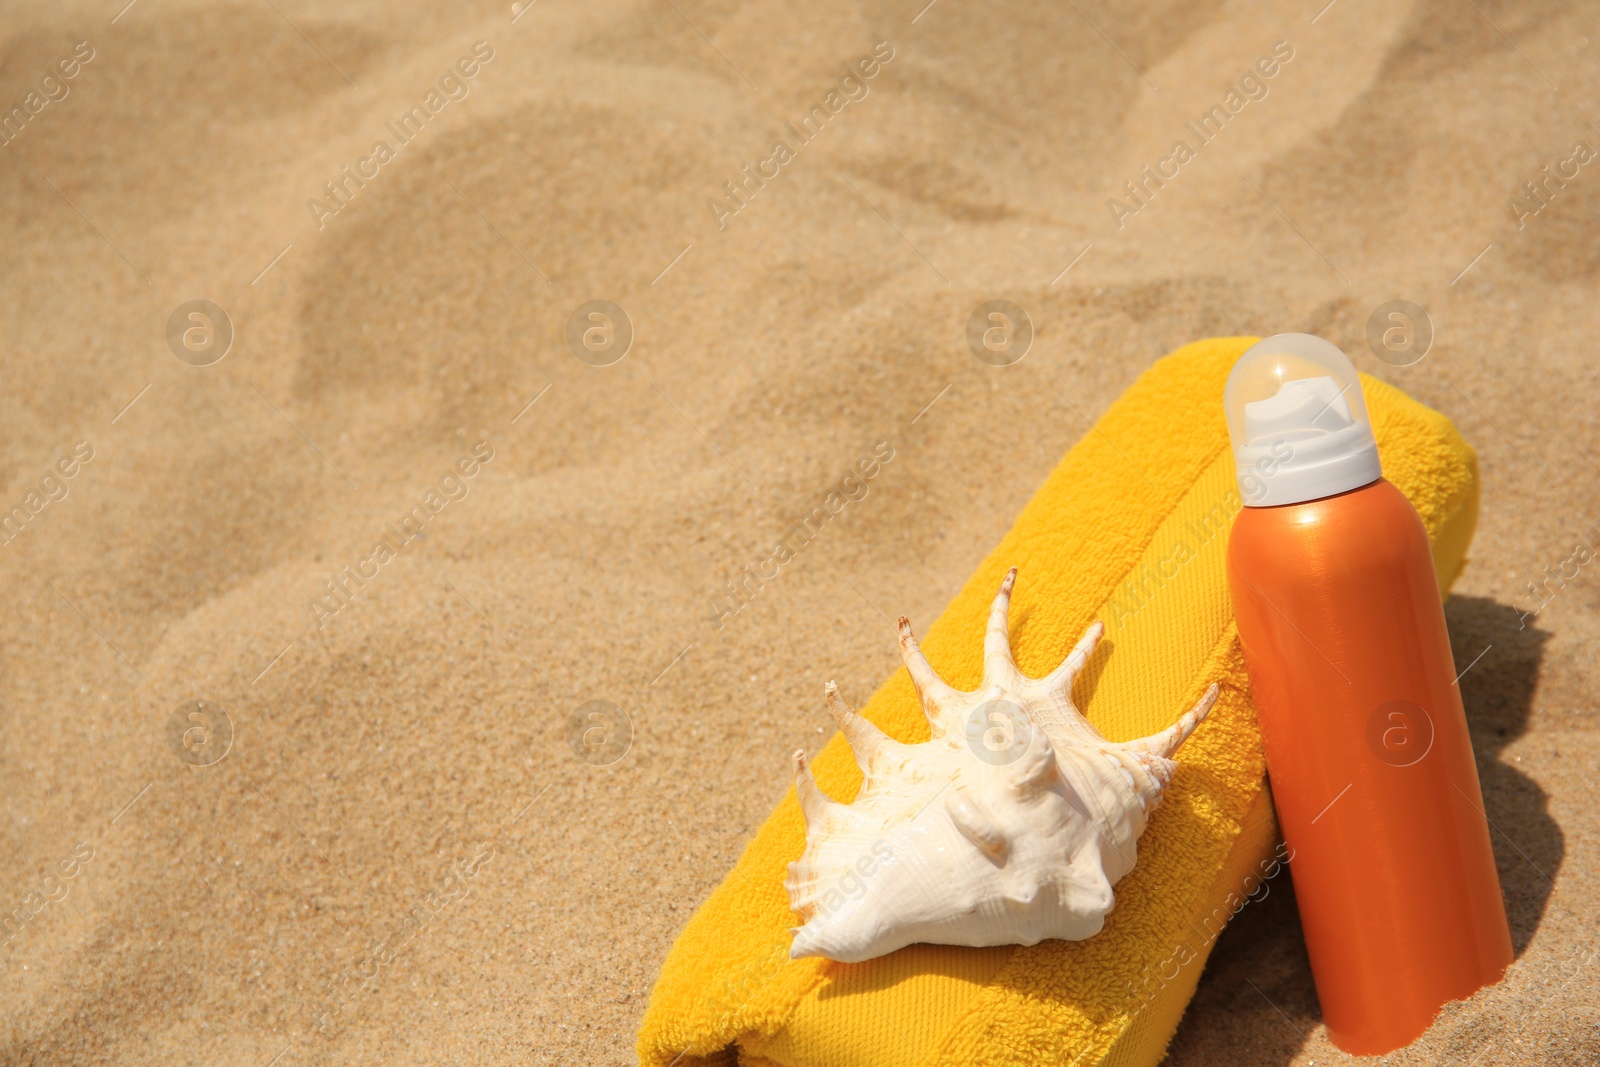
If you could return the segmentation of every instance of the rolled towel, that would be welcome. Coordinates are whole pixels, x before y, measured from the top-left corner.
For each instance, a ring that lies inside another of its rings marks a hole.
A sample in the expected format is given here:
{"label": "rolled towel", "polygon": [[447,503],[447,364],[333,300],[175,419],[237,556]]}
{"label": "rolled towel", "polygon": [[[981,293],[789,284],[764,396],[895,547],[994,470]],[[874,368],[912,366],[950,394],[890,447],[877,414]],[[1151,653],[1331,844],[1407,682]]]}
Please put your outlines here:
{"label": "rolled towel", "polygon": [[[1283,868],[1255,717],[1226,587],[1224,563],[1228,529],[1240,505],[1221,400],[1232,363],[1256,337],[1197,341],[1154,363],[1067,455],[925,636],[921,646],[944,679],[971,689],[980,680],[984,625],[991,598],[1008,566],[1022,570],[1012,609],[1014,655],[1024,672],[1037,677],[1052,669],[1093,619],[1103,620],[1106,638],[1076,684],[1076,702],[1105,736],[1120,741],[1163,730],[1213,682],[1221,693],[1207,721],[1182,748],[1178,773],[1138,844],[1138,865],[1115,886],[1115,906],[1101,932],[1085,941],[985,948],[915,945],[861,964],[788,957],[795,917],[784,887],[785,870],[805,846],[804,824],[793,789],[765,822],[728,876],[691,918],[663,964],[637,1039],[642,1067],[773,1064],[783,1067],[1031,1067],[1043,1063],[1145,1067],[1161,1060],[1218,935],[1244,900]],[[1428,527],[1441,589],[1448,589],[1465,562],[1479,503],[1476,455],[1447,419],[1384,383],[1362,376],[1386,478],[1407,494]],[[926,741],[929,727],[903,667],[860,710],[892,738]],[[848,802],[860,787],[860,772],[843,738],[835,735],[811,764],[825,793]]]}

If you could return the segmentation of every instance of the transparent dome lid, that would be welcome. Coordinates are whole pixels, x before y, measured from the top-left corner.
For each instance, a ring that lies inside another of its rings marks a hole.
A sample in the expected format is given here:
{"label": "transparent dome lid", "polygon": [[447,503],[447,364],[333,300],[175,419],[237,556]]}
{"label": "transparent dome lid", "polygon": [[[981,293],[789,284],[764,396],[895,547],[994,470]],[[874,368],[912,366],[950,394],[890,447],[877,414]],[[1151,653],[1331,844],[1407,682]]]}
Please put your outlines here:
{"label": "transparent dome lid", "polygon": [[1357,372],[1340,348],[1315,335],[1290,333],[1270,336],[1245,351],[1232,368],[1225,390],[1224,403],[1242,502],[1247,506],[1275,506],[1323,498],[1371,483],[1382,476],[1377,449]]}

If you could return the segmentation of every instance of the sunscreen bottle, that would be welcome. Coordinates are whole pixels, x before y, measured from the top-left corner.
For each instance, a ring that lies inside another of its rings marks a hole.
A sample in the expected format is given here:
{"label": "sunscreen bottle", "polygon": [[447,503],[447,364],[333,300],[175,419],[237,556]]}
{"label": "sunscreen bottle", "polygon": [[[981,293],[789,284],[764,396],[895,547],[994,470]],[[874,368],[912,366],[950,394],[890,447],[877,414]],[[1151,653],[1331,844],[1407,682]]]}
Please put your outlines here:
{"label": "sunscreen bottle", "polygon": [[1228,544],[1228,581],[1280,827],[1291,852],[1290,869],[1323,1016],[1335,1045],[1355,1055],[1383,1054],[1407,1045],[1427,1029],[1442,1006],[1499,980],[1514,956],[1428,537],[1409,500],[1384,477],[1356,369],[1335,345],[1308,334],[1280,334],[1257,343],[1239,358],[1226,384],[1225,405],[1242,501]]}

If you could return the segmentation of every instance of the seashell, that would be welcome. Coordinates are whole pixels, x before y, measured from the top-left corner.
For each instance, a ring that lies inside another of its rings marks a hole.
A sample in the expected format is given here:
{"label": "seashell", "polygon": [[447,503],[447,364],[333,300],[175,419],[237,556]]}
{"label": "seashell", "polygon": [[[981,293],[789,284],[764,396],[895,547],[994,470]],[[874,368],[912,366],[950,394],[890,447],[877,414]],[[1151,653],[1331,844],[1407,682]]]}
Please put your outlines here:
{"label": "seashell", "polygon": [[1094,622],[1062,664],[1043,679],[1024,677],[1012,659],[1007,619],[1015,567],[1002,582],[987,624],[982,685],[974,692],[957,691],[940,678],[920,650],[904,617],[898,621],[902,654],[930,725],[931,740],[917,745],[894,741],[847,705],[832,682],[825,687],[827,701],[865,777],[854,803],[837,803],[820,792],[801,750],[795,753],[796,786],[807,829],[806,847],[785,880],[792,908],[804,923],[794,930],[790,957],[818,956],[858,963],[918,942],[970,946],[1033,945],[1046,938],[1081,940],[1098,933],[1114,904],[1113,886],[1136,864],[1138,839],[1178,767],[1172,755],[1208,713],[1217,695],[1215,684],[1171,728],[1125,744],[1109,741],[1084,718],[1072,702],[1070,686],[1101,638],[1102,624]]}

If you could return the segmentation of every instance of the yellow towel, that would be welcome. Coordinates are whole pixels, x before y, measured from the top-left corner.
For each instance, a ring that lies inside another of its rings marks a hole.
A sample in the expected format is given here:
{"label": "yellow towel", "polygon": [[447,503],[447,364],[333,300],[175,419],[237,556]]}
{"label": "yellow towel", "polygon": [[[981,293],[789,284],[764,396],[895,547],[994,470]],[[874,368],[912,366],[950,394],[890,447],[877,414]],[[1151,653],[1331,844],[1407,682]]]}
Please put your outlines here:
{"label": "yellow towel", "polygon": [[[1247,895],[1278,872],[1275,825],[1259,739],[1225,583],[1226,532],[1239,505],[1222,408],[1223,385],[1234,360],[1255,338],[1228,338],[1192,343],[1154,364],[1072,449],[921,642],[936,669],[958,688],[974,688],[981,675],[982,635],[989,603],[1007,566],[1021,568],[1012,609],[1013,644],[1019,667],[1035,676],[1054,668],[1093,618],[1104,620],[1107,637],[1074,688],[1084,712],[1107,737],[1121,741],[1165,728],[1214,681],[1222,692],[1209,718],[1178,753],[1181,769],[1139,843],[1138,866],[1115,887],[1116,905],[1102,932],[1089,940],[979,949],[917,945],[860,965],[787,957],[793,916],[783,886],[786,865],[801,854],[805,829],[792,788],[751,842],[732,872],[691,919],[663,965],[637,1041],[643,1067],[770,1064],[786,1067],[884,1067],[1065,1064],[1141,1067],[1161,1060],[1218,933]],[[1476,456],[1447,419],[1384,383],[1362,376],[1386,476],[1412,499],[1429,530],[1442,589],[1464,565],[1478,510]],[[892,737],[924,742],[929,730],[904,668],[890,677],[861,711]],[[812,764],[823,791],[844,802],[855,796],[862,779],[846,743],[836,734]]]}

